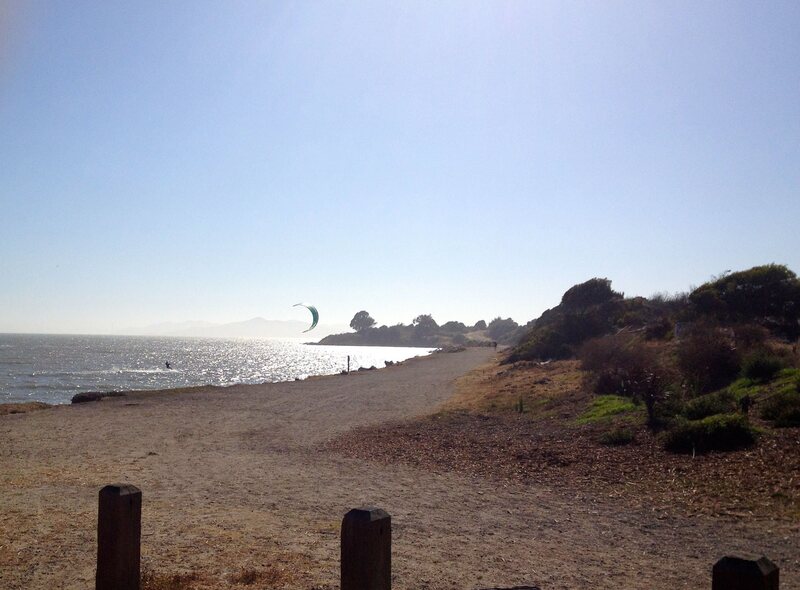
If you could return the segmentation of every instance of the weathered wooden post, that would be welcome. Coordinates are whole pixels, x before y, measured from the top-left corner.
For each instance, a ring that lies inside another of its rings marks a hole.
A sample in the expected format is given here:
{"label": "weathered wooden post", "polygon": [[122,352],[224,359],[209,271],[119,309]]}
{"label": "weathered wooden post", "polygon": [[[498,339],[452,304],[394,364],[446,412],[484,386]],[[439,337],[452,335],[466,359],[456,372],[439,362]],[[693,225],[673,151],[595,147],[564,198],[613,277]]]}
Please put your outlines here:
{"label": "weathered wooden post", "polygon": [[779,590],[779,568],[765,557],[755,560],[748,560],[736,557],[726,556],[721,559],[713,566],[712,577],[712,590]]}
{"label": "weathered wooden post", "polygon": [[341,590],[391,590],[391,517],[384,510],[371,507],[350,510],[344,517],[341,530]]}
{"label": "weathered wooden post", "polygon": [[114,484],[103,487],[99,493],[98,532],[96,583],[96,590],[140,590],[141,495],[141,491],[131,484]]}
{"label": "weathered wooden post", "polygon": [[349,375],[350,369],[350,355],[347,355],[347,372]]}

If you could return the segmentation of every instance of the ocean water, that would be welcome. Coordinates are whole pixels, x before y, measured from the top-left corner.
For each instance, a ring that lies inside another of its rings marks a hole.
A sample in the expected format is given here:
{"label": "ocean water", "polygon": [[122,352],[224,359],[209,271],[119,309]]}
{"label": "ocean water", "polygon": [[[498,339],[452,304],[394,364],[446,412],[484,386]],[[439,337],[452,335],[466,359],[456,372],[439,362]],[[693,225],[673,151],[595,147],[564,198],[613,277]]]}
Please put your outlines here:
{"label": "ocean water", "polygon": [[[249,384],[284,381],[315,375],[334,374],[346,368],[348,354],[351,358],[351,370],[369,366],[384,367],[384,361],[398,361],[429,353],[430,349],[398,347],[319,346],[303,344],[299,341],[128,336],[45,335],[0,334],[0,403],[38,401],[56,404],[69,403],[75,393],[87,391],[117,391],[170,388],[210,384],[214,385]],[[164,366],[169,360],[171,368]]]}

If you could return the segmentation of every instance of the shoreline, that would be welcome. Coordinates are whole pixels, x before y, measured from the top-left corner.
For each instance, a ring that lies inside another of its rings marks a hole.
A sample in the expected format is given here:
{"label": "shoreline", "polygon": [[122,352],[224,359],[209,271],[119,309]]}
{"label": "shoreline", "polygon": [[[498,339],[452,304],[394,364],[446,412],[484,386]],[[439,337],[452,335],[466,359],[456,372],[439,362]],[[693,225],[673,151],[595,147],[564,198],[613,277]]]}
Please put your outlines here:
{"label": "shoreline", "polygon": [[[128,389],[89,389],[74,392],[68,400],[58,403],[31,398],[14,400],[0,401],[0,416],[44,409],[61,406],[66,406],[94,401],[110,397],[124,397],[133,394],[149,392],[153,393],[160,392],[181,391],[202,388],[226,388],[244,386],[260,387],[278,383],[288,383],[323,377],[331,377],[341,375],[342,371],[326,373],[309,374],[299,377],[252,383],[246,383],[242,382],[225,384],[201,383],[176,387],[158,387],[143,389],[138,388]],[[398,361],[384,360],[382,366],[361,367],[351,370],[350,374],[370,370],[378,370],[406,363],[414,359],[429,357],[440,349],[412,346],[393,346],[379,345],[384,348],[420,348],[420,354]],[[77,396],[95,397],[98,399],[83,399],[78,402],[74,401]],[[317,346],[317,343],[299,343],[305,346]],[[361,345],[319,345],[323,346],[348,346],[352,347]],[[421,351],[428,350],[427,354]]]}

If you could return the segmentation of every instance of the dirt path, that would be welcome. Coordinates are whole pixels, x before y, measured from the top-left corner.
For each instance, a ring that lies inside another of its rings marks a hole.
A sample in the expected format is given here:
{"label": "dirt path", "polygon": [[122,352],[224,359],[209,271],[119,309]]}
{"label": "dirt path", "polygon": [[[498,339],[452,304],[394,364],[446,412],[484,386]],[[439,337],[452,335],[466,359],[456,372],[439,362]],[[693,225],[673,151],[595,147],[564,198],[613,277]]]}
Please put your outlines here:
{"label": "dirt path", "polygon": [[732,552],[763,553],[782,565],[781,578],[786,588],[798,586],[798,530],[794,525],[674,518],[628,510],[603,498],[577,497],[565,489],[503,484],[451,474],[435,474],[408,466],[388,466],[320,451],[322,443],[355,426],[411,417],[431,411],[453,394],[453,379],[490,358],[488,349],[418,359],[384,370],[280,384],[219,389],[207,388],[172,394],[139,394],[92,404],[0,417],[0,588],[90,588],[93,580],[97,490],[108,482],[127,481],[143,489],[143,561],[147,567],[161,573],[197,572],[196,588],[232,588],[243,570],[274,573],[273,582],[240,587],[338,588],[338,530],[342,514],[361,504],[379,505],[393,515],[394,565],[395,588],[474,588],[531,584],[548,588],[710,588],[710,565],[721,555]]}

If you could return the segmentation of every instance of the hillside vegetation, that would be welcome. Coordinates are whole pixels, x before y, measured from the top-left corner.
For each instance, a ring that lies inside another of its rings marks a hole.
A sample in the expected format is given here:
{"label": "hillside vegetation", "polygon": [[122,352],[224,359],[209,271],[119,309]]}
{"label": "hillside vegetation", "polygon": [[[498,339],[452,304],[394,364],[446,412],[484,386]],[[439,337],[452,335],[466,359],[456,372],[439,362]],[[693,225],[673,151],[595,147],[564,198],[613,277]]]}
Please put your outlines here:
{"label": "hillside vegetation", "polygon": [[690,292],[672,295],[658,294],[648,299],[643,297],[628,298],[612,289],[610,279],[596,278],[574,286],[565,292],[559,305],[544,312],[541,317],[531,322],[523,334],[507,361],[561,359],[574,357],[582,343],[591,338],[615,333],[621,330],[641,333],[648,340],[671,340],[683,325],[696,323],[748,330],[758,326],[776,337],[792,341],[800,336],[800,282],[794,272],[782,265],[771,264],[733,273],[726,273]]}
{"label": "hillside vegetation", "polygon": [[727,273],[686,294],[671,297],[629,298],[611,289],[611,281],[596,278],[568,289],[558,307],[544,313],[513,350],[505,362],[575,358],[580,358],[585,390],[599,396],[620,396],[642,406],[648,429],[660,435],[663,446],[670,451],[696,454],[716,450],[733,450],[756,445],[758,432],[751,423],[750,408],[759,407],[760,417],[776,428],[800,425],[800,374],[795,341],[800,331],[800,280],[785,266],[770,264],[735,273]]}
{"label": "hillside vegetation", "polygon": [[619,495],[632,504],[707,513],[782,515],[795,520],[800,514],[800,367],[797,345],[800,281],[786,266],[769,265],[722,276],[684,295],[628,298],[613,290],[608,279],[593,279],[569,289],[558,305],[524,328],[519,344],[493,362],[461,380],[458,394],[442,411],[426,419],[360,432],[358,445],[348,438],[341,443],[350,453],[481,475],[575,486],[583,492]]}

